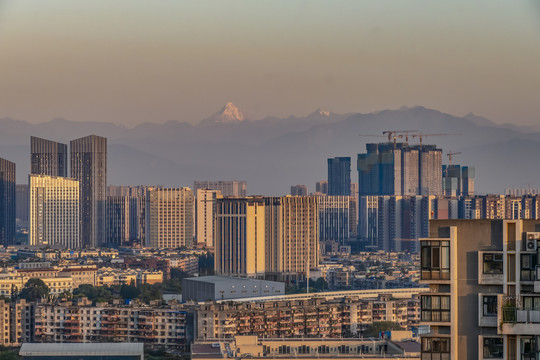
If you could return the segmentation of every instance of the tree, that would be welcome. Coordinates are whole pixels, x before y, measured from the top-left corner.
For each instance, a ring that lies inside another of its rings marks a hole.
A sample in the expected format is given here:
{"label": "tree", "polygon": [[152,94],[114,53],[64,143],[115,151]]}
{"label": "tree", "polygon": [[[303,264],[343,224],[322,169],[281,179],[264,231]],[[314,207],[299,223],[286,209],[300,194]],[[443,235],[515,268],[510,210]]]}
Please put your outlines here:
{"label": "tree", "polygon": [[19,295],[19,297],[28,301],[37,301],[37,300],[48,296],[49,292],[49,288],[46,285],[41,279],[37,278],[33,278],[28,280],[24,287]]}
{"label": "tree", "polygon": [[379,333],[381,332],[395,330],[405,330],[396,323],[389,321],[383,321],[381,322],[373,322],[375,323],[369,325],[365,331],[364,333],[364,337],[379,337]]}
{"label": "tree", "polygon": [[134,299],[138,297],[140,293],[139,288],[138,290],[136,286],[123,284],[120,289],[120,296],[124,299]]}

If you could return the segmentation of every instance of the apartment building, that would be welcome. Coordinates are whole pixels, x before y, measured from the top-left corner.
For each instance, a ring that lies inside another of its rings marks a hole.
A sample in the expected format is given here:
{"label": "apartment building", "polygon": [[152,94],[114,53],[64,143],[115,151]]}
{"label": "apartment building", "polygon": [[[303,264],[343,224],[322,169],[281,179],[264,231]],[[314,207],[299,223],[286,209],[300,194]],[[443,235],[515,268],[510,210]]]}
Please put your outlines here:
{"label": "apartment building", "polygon": [[55,304],[40,303],[35,305],[35,342],[143,342],[148,345],[155,345],[171,347],[184,348],[190,339],[187,327],[187,312],[183,309],[172,306],[165,307],[127,306],[98,303],[94,306],[86,299]]}
{"label": "apartment building", "polygon": [[[198,339],[222,339],[240,335],[255,335],[280,338],[301,337],[338,338],[360,336],[367,326],[375,322],[388,321],[396,323],[405,328],[410,329],[417,321],[416,314],[408,309],[414,304],[411,298],[399,299],[391,299],[390,294],[377,296],[370,298],[350,295],[346,293],[340,296],[325,298],[325,293],[316,297],[302,297],[298,298],[278,297],[274,299],[266,299],[239,301],[206,302],[198,307],[196,330]],[[416,299],[416,308],[420,302]]]}
{"label": "apartment building", "polygon": [[429,285],[429,291],[421,294],[421,324],[430,326],[431,332],[422,336],[422,359],[457,359],[461,360],[478,359],[538,359],[540,355],[539,347],[540,321],[540,282],[538,241],[540,237],[540,220],[432,220],[430,224],[430,237],[420,239],[421,255],[421,282]]}

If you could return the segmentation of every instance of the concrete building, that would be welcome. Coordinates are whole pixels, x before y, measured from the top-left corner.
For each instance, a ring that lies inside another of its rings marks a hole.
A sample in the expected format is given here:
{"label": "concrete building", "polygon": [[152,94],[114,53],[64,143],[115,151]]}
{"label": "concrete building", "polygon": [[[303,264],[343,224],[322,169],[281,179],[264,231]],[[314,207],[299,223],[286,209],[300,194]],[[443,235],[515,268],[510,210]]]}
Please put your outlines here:
{"label": "concrete building", "polygon": [[297,185],[291,186],[290,191],[290,195],[293,196],[307,196],[308,194],[308,189],[306,185],[299,185],[301,184]]}
{"label": "concrete building", "polygon": [[138,208],[138,202],[136,197],[126,196],[107,196],[107,224],[106,233],[107,231],[106,242],[107,246],[112,247],[118,247],[130,244],[138,239],[138,229],[139,225]]}
{"label": "concrete building", "polygon": [[474,196],[474,188],[475,168],[470,166],[450,165],[443,165],[442,173],[443,189],[443,194],[446,196]]}
{"label": "concrete building", "polygon": [[202,360],[219,359],[268,359],[268,358],[285,360],[302,358],[309,359],[341,359],[345,360],[363,358],[375,360],[393,358],[405,360],[410,359],[420,359],[419,343],[408,340],[404,341],[393,340],[395,336],[392,332],[392,340],[347,338],[341,339],[308,339],[300,338],[294,339],[272,338],[253,336],[236,336],[223,342],[216,343],[201,341],[195,342],[192,346],[192,359]]}
{"label": "concrete building", "polygon": [[60,143],[32,136],[31,137],[31,174],[40,175],[44,175],[60,177],[68,177],[68,151],[67,144]]}
{"label": "concrete building", "polygon": [[431,332],[422,336],[422,359],[534,359],[538,358],[538,335],[540,331],[540,306],[538,266],[538,241],[540,237],[540,220],[432,220],[430,226],[430,237],[420,239],[421,253],[421,282],[429,285],[429,291],[421,295],[421,324],[430,326]]}
{"label": "concrete building", "polygon": [[190,188],[185,187],[181,188],[149,188],[147,194],[146,217],[147,224],[146,245],[155,248],[178,248],[183,247],[192,248],[194,240],[194,201],[193,194]]}
{"label": "concrete building", "polygon": [[328,195],[328,181],[324,180],[322,181],[316,182],[316,192]]}
{"label": "concrete building", "polygon": [[247,197],[247,181],[242,181],[234,180],[232,181],[194,181],[194,189],[195,193],[198,189],[204,189],[217,190],[221,191],[222,195],[224,196]]}
{"label": "concrete building", "polygon": [[22,224],[28,224],[29,218],[29,188],[28,184],[16,184],[16,220]]}
{"label": "concrete building", "polygon": [[234,277],[212,276],[204,276],[200,277],[186,278],[182,279],[182,295],[184,301],[194,300],[196,301],[219,300],[228,300],[246,298],[281,295],[285,294],[285,283],[270,281]]}
{"label": "concrete building", "polygon": [[70,178],[30,174],[29,179],[30,194],[29,199],[30,218],[29,223],[29,241],[30,245],[39,246],[61,246],[65,248],[73,249],[81,247],[80,226],[79,212],[80,208],[79,198],[79,181]]}
{"label": "concrete building", "polygon": [[261,197],[249,197],[245,198],[225,197],[217,199],[215,231],[215,272],[219,275],[252,277],[259,278],[264,277],[267,270],[266,243],[265,229],[266,225],[265,199]]}
{"label": "concrete building", "polygon": [[132,243],[137,243],[143,245],[145,244],[146,232],[146,199],[148,186],[107,186],[107,196],[115,197],[127,197],[129,200],[129,229],[129,241]]}
{"label": "concrete building", "polygon": [[71,360],[75,358],[81,360],[144,360],[144,343],[98,343],[94,344],[74,343],[52,343],[48,344],[40,343],[24,343],[19,351],[19,355],[24,360]]}
{"label": "concrete building", "polygon": [[344,245],[349,240],[351,223],[350,224],[351,208],[350,210],[352,196],[319,196],[319,239],[326,252],[337,252],[340,246]]}
{"label": "concrete building", "polygon": [[358,154],[357,168],[359,175],[359,196],[376,195],[400,195],[404,196],[421,195],[442,195],[442,150],[433,145],[410,145],[406,143],[390,143],[366,144],[367,153]]}
{"label": "concrete building", "polygon": [[333,196],[351,196],[351,176],[350,178],[351,170],[351,157],[336,157],[327,159],[328,167],[328,195]]}
{"label": "concrete building", "polygon": [[74,342],[91,343],[109,342],[124,343],[143,342],[150,346],[165,346],[173,348],[185,349],[191,337],[187,327],[187,313],[184,309],[173,306],[161,307],[137,306],[124,306],[97,302],[94,307],[91,302],[84,298],[78,301],[61,302],[57,304],[43,303],[35,305],[35,342],[48,343]]}
{"label": "concrete building", "polygon": [[16,166],[13,162],[0,158],[0,245],[15,245],[16,216]]}
{"label": "concrete building", "polygon": [[309,277],[309,271],[319,265],[320,254],[319,249],[319,196],[314,196],[264,197],[265,209],[266,232],[265,236],[266,246],[266,279],[282,281],[295,284]]}
{"label": "concrete building", "polygon": [[107,175],[107,139],[96,135],[91,135],[86,137],[70,141],[71,163],[71,177],[80,181],[80,211],[81,223],[80,227],[81,239],[81,245],[84,247],[96,247],[106,244],[106,197]]}
{"label": "concrete building", "polygon": [[204,244],[205,247],[214,248],[216,205],[217,199],[222,197],[220,190],[196,189],[196,240],[197,244]]}

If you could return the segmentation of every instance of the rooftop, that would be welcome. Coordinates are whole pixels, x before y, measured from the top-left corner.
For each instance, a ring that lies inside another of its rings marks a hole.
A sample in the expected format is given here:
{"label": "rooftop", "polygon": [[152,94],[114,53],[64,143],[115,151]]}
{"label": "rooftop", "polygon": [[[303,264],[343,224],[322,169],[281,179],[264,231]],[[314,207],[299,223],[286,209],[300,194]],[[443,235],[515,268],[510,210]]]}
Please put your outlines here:
{"label": "rooftop", "polygon": [[134,356],[143,355],[144,351],[144,347],[143,343],[24,343],[21,348],[19,354],[21,356],[106,356]]}

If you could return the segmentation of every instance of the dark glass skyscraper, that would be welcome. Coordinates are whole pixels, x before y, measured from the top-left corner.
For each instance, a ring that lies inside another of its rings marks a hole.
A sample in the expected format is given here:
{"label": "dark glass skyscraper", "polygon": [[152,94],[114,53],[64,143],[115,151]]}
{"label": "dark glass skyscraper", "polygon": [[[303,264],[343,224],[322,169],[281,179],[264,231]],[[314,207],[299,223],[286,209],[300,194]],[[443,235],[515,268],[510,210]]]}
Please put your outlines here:
{"label": "dark glass skyscraper", "polygon": [[31,139],[31,174],[40,175],[67,177],[68,161],[68,151],[67,144],[60,143],[32,136]]}
{"label": "dark glass skyscraper", "polygon": [[328,158],[328,195],[333,196],[350,196],[351,194],[350,190],[351,186],[350,174],[351,172],[351,157],[336,157],[334,158]]}
{"label": "dark glass skyscraper", "polygon": [[11,245],[15,244],[16,212],[16,186],[15,182],[16,176],[16,167],[14,163],[4,159],[0,158],[0,245]]}
{"label": "dark glass skyscraper", "polygon": [[82,247],[94,247],[106,244],[106,195],[107,173],[107,139],[96,135],[92,135],[86,137],[70,141],[71,163],[71,177],[80,181],[80,211],[81,223],[80,230]]}

